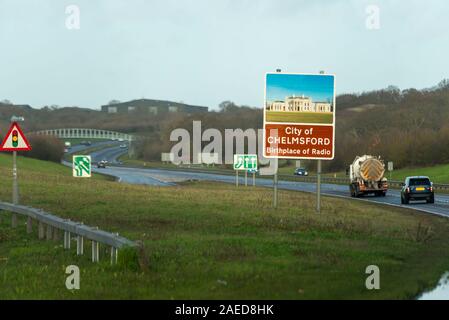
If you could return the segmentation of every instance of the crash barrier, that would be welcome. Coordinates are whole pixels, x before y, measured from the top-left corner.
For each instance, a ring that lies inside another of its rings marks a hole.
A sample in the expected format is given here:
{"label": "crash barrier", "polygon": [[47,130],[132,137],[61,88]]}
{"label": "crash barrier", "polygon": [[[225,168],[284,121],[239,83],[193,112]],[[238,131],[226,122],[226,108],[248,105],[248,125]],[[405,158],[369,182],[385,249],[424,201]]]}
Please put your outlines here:
{"label": "crash barrier", "polygon": [[59,240],[59,232],[62,231],[64,236],[63,239],[64,249],[71,249],[72,234],[76,239],[77,255],[84,255],[84,239],[90,240],[92,245],[92,262],[99,262],[99,252],[100,244],[111,247],[111,264],[117,264],[118,250],[125,247],[131,247],[136,246],[136,243],[118,235],[100,230],[96,227],[91,227],[87,226],[82,223],[76,222],[58,217],[42,210],[21,205],[15,205],[11,203],[0,202],[0,210],[7,211],[12,213],[12,228],[17,227],[17,215],[19,214],[27,217],[26,228],[28,233],[32,233],[33,220],[37,222],[38,234],[38,239]]}
{"label": "crash barrier", "polygon": [[[321,180],[322,183],[337,184],[349,184],[350,181],[349,178],[335,177],[323,177],[322,175]],[[297,176],[287,175],[279,175],[280,179],[282,177],[292,179],[299,180],[303,182],[316,182],[317,178],[316,176]],[[433,186],[435,190],[449,190],[449,184],[442,184],[434,183]],[[403,181],[387,180],[389,181],[387,181],[390,187],[394,187],[401,188]]]}

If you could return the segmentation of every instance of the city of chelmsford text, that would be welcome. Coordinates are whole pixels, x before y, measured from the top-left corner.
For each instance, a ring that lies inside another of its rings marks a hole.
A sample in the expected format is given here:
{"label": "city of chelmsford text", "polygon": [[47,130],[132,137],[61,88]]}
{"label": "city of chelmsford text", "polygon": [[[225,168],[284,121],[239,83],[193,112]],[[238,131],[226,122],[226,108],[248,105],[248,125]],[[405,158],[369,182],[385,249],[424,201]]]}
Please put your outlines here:
{"label": "city of chelmsford text", "polygon": [[271,144],[285,144],[304,145],[323,146],[327,146],[331,144],[331,140],[328,138],[306,137],[275,137],[271,136],[269,137],[268,138],[268,143]]}

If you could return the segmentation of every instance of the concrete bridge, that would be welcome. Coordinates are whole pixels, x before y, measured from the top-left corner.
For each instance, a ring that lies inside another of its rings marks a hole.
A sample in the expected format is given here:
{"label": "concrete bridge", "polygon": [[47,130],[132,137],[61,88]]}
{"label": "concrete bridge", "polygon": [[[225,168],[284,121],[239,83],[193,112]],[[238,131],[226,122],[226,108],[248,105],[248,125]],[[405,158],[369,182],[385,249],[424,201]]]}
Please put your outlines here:
{"label": "concrete bridge", "polygon": [[134,137],[133,135],[112,131],[96,129],[84,128],[62,128],[58,129],[50,129],[38,131],[33,133],[40,135],[51,135],[56,136],[60,138],[64,138],[68,139],[72,138],[91,139],[122,139],[126,141],[133,141]]}

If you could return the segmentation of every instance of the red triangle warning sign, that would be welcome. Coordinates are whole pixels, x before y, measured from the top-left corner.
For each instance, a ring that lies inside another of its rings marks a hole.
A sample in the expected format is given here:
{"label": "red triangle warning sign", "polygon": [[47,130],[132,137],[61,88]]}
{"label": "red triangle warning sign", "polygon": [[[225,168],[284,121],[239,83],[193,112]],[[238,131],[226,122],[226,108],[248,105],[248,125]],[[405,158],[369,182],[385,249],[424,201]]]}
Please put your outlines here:
{"label": "red triangle warning sign", "polygon": [[13,122],[11,126],[0,147],[0,151],[30,151],[31,147],[25,136],[22,131],[17,122]]}

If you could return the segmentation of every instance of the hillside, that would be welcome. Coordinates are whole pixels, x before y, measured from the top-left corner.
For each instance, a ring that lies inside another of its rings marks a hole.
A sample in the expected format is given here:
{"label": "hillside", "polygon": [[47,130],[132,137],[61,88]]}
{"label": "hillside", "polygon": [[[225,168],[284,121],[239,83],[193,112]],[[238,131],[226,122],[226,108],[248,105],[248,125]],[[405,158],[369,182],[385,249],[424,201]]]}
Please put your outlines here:
{"label": "hillside", "polygon": [[[336,159],[323,164],[326,171],[342,171],[357,155],[366,154],[380,155],[386,160],[395,162],[395,168],[426,166],[449,163],[449,81],[443,81],[433,88],[421,90],[412,89],[402,90],[391,86],[385,89],[355,94],[341,94],[337,99]],[[221,104],[219,111],[189,115],[181,113],[171,113],[156,115],[140,112],[128,114],[110,114],[94,110],[73,107],[53,109],[52,108],[34,109],[28,106],[0,105],[0,131],[5,132],[12,114],[21,115],[27,119],[23,126],[26,130],[31,131],[47,128],[70,127],[92,127],[134,133],[148,137],[137,144],[137,157],[146,160],[160,160],[160,153],[170,151],[172,144],[169,138],[171,131],[176,128],[183,128],[192,131],[192,120],[201,120],[203,130],[207,128],[216,128],[223,134],[225,129],[243,128],[262,128],[262,109],[240,106],[226,100]]]}

